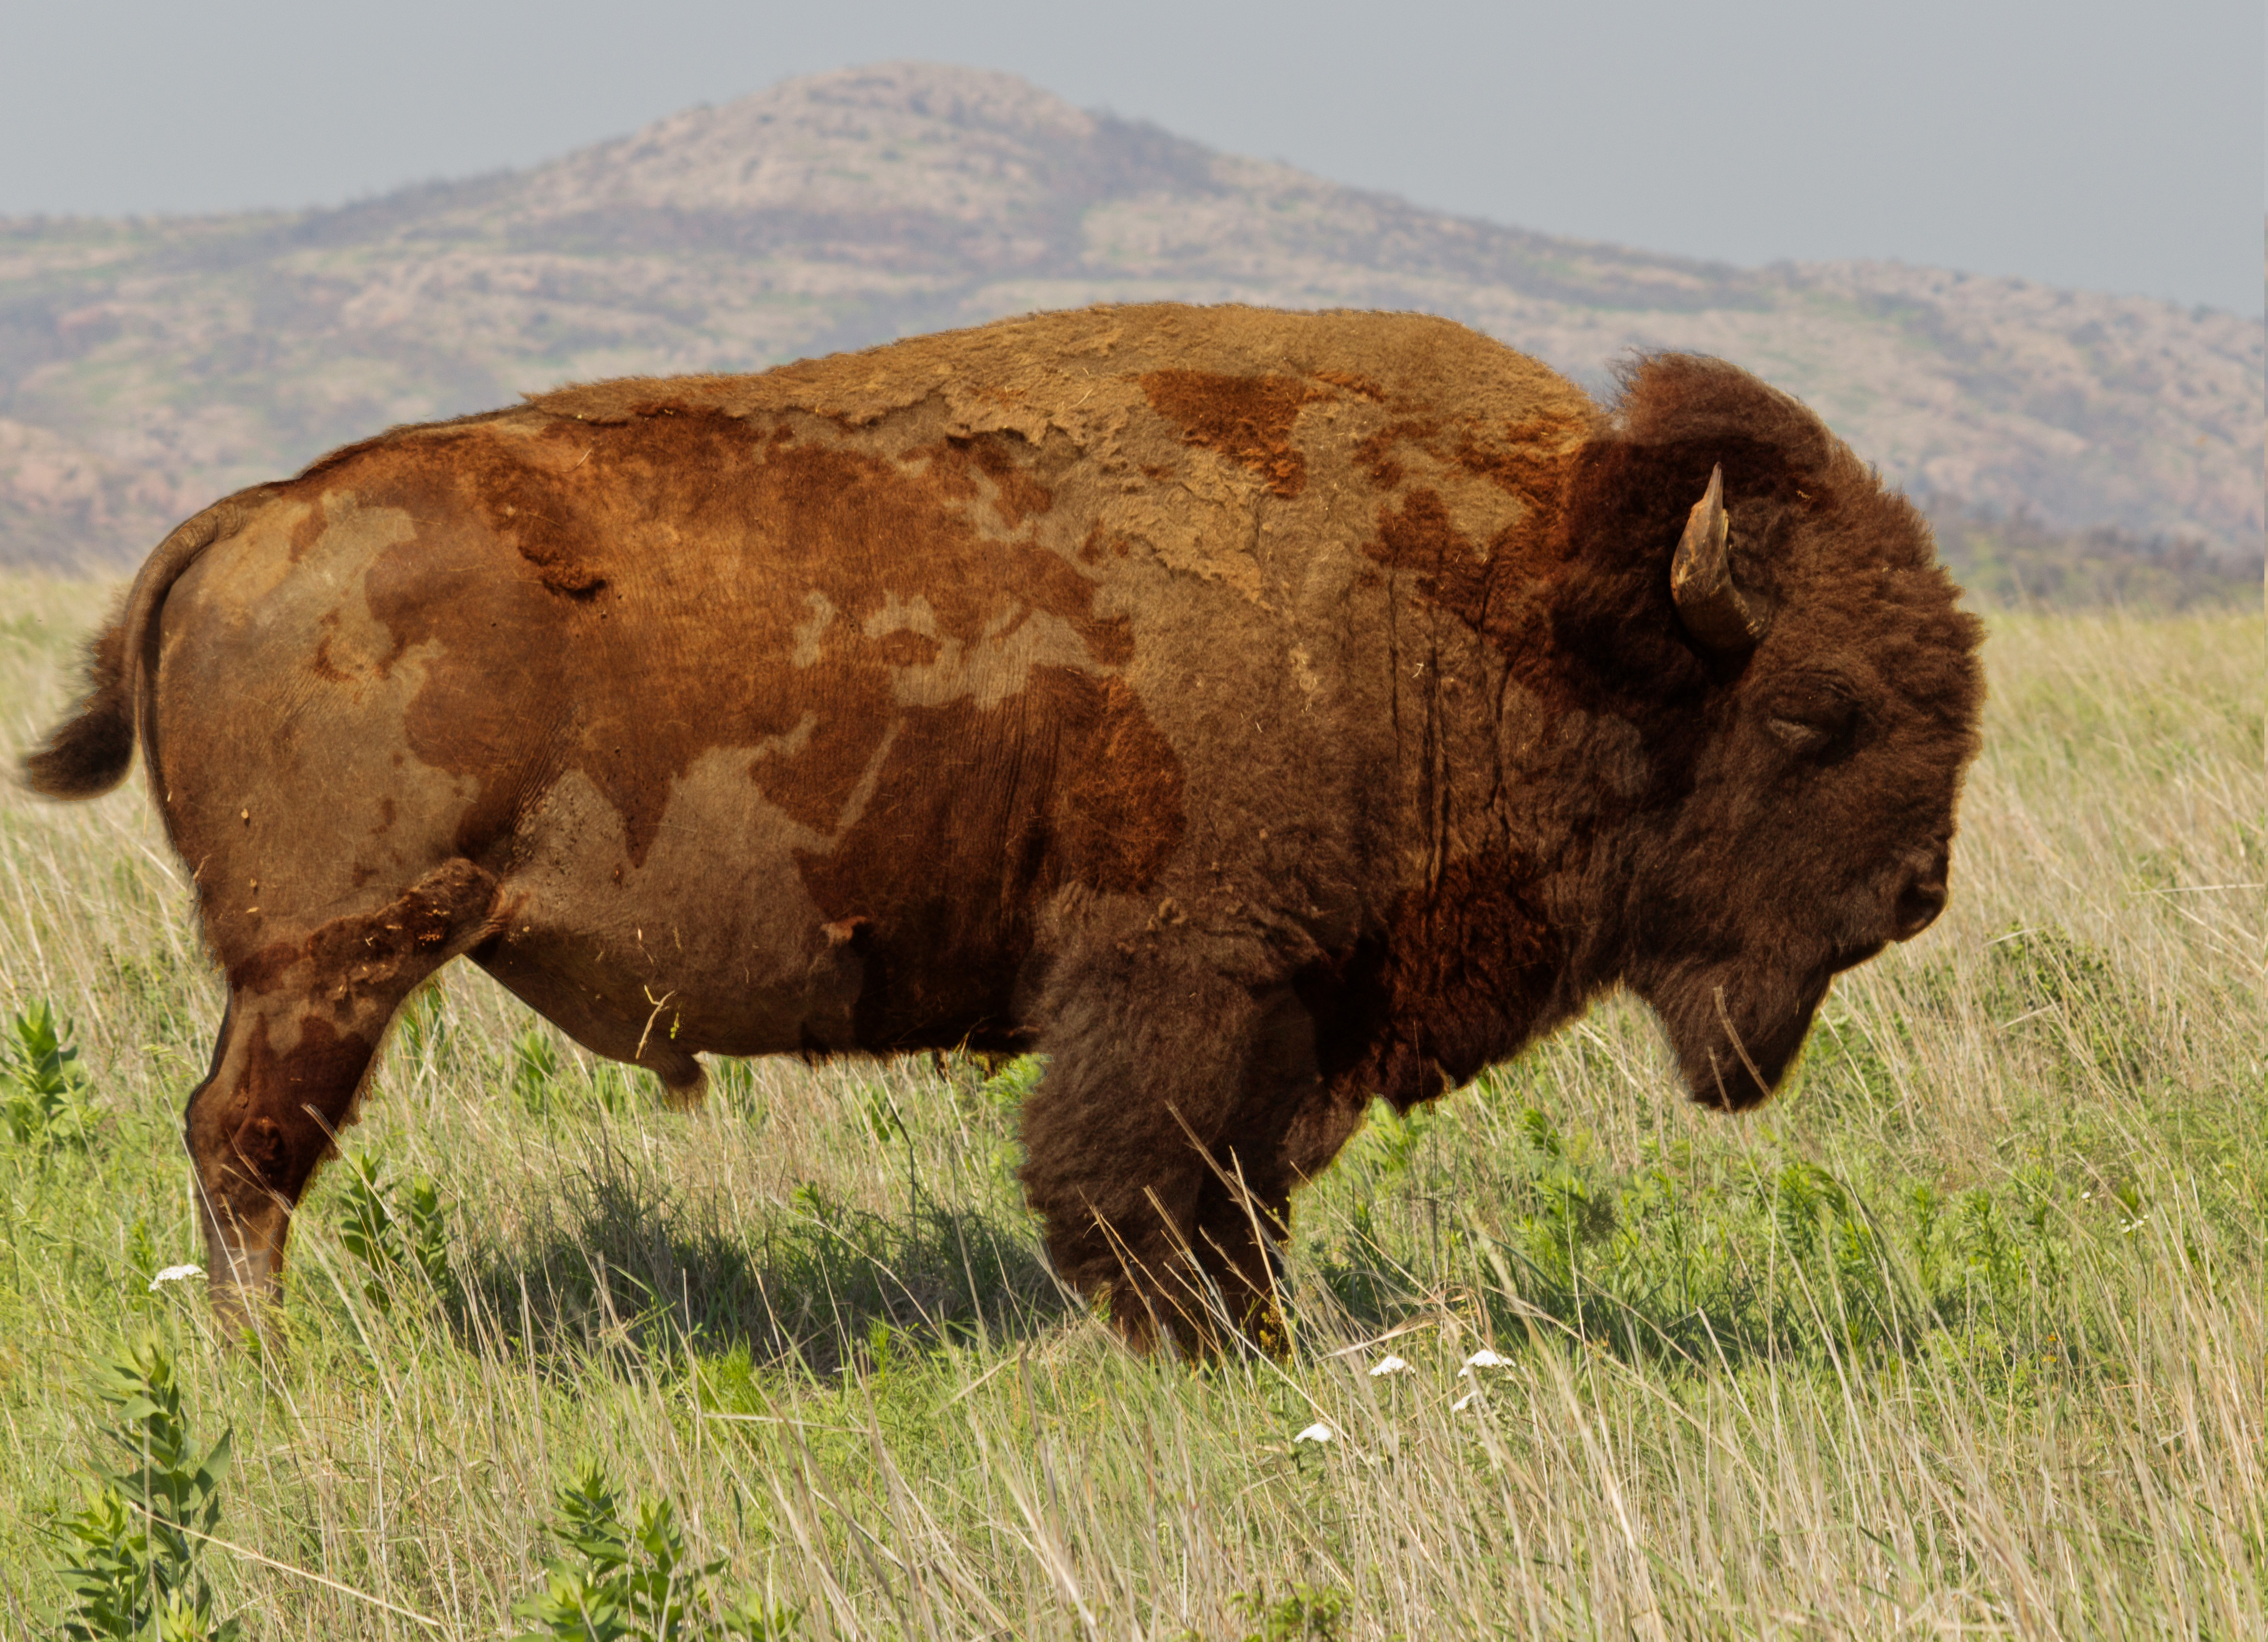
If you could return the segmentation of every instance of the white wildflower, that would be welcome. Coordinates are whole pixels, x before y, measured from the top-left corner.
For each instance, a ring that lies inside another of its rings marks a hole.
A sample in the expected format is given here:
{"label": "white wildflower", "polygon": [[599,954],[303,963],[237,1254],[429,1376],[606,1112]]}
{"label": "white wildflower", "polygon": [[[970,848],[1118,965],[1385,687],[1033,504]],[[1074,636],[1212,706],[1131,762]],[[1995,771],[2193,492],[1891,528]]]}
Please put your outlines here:
{"label": "white wildflower", "polygon": [[149,1285],[149,1292],[155,1292],[165,1284],[202,1275],[202,1268],[195,1264],[178,1264],[166,1267],[157,1272]]}
{"label": "white wildflower", "polygon": [[1470,1356],[1459,1372],[1459,1377],[1469,1377],[1475,1369],[1482,1369],[1508,1366],[1512,1365],[1513,1359],[1501,1355],[1488,1348],[1483,1348]]}
{"label": "white wildflower", "polygon": [[1460,1411],[1478,1400],[1482,1393],[1476,1386],[1451,1405],[1451,1411]]}
{"label": "white wildflower", "polygon": [[1335,1434],[1328,1425],[1319,1421],[1299,1432],[1292,1440],[1296,1443],[1328,1444],[1335,1440]]}
{"label": "white wildflower", "polygon": [[1371,1377],[1376,1378],[1388,1376],[1410,1371],[1410,1366],[1406,1360],[1396,1355],[1388,1354],[1369,1371]]}

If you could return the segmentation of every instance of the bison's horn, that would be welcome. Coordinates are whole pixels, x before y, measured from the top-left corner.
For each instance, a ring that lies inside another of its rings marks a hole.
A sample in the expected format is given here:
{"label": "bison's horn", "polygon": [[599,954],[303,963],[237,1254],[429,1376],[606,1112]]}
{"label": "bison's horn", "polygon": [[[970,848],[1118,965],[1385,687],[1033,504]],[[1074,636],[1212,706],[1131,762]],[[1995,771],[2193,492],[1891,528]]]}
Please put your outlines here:
{"label": "bison's horn", "polygon": [[1733,579],[1727,555],[1730,523],[1722,501],[1721,465],[1713,468],[1706,492],[1691,510],[1674,557],[1670,573],[1672,596],[1682,622],[1696,640],[1711,651],[1726,657],[1745,656],[1756,647],[1769,623],[1770,609],[1746,599]]}

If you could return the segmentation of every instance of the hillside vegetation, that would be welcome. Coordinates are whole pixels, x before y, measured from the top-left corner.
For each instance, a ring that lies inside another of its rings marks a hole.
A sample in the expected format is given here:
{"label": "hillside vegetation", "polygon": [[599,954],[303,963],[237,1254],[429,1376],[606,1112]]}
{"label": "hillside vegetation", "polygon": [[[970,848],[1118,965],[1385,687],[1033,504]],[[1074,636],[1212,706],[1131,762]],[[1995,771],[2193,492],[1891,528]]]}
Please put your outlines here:
{"label": "hillside vegetation", "polygon": [[[301,1213],[287,1299],[264,1350],[216,1340],[200,1278],[158,1275],[201,1259],[176,1125],[181,1096],[202,1072],[221,999],[188,920],[188,887],[138,786],[84,807],[0,799],[0,1632],[55,1635],[64,1561],[89,1568],[138,1528],[137,1498],[171,1514],[181,1609],[262,1638],[562,1634],[578,1604],[680,1602],[681,1634],[813,1638],[2235,1637],[2268,1635],[2268,1472],[2263,1428],[2268,1162],[2261,628],[2257,616],[1994,618],[1986,747],[1968,786],[1951,909],[1926,935],[1842,981],[1781,1099],[1745,1122],[1690,1108],[1644,1012],[1616,1003],[1405,1123],[1381,1116],[1296,1206],[1289,1360],[1136,1360],[1050,1281],[1011,1174],[1031,1064],[728,1064],[704,1112],[675,1116],[617,1069],[592,1064],[473,970],[456,968],[406,1013],[364,1115]],[[19,748],[67,703],[74,648],[106,597],[85,584],[18,578],[0,585],[0,744]]]}
{"label": "hillside vegetation", "polygon": [[286,475],[325,449],[398,423],[482,410],[571,379],[747,369],[1035,309],[1154,299],[1425,310],[1463,320],[1606,392],[1616,364],[1638,351],[1680,348],[1725,356],[1803,398],[1898,484],[2005,514],[2027,507],[2055,531],[2108,528],[2257,556],[2263,534],[2263,330],[2257,320],[2217,311],[1884,262],[1731,267],[1451,217],[1076,107],[1011,75],[902,63],[793,79],[719,107],[695,108],[530,170],[424,186],[331,210],[192,218],[0,220],[0,564],[132,564],[180,519],[240,485]]}
{"label": "hillside vegetation", "polygon": [[2039,611],[2118,608],[2155,615],[2196,609],[2258,607],[2264,594],[2262,552],[2217,554],[2196,540],[2141,536],[2110,526],[2075,531],[2054,528],[2026,509],[2009,512],[1970,507],[1951,497],[1922,497],[1940,558],[1976,607]]}

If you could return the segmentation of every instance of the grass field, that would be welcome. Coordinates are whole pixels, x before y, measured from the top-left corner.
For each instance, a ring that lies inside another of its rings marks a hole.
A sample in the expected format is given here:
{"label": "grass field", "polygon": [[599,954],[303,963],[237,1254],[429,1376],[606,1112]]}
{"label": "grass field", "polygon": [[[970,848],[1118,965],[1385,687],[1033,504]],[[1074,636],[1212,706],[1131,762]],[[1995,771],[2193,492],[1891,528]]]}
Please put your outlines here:
{"label": "grass field", "polygon": [[[158,1269],[201,1259],[176,1125],[219,1016],[185,892],[139,786],[80,807],[0,796],[0,1022],[18,1048],[0,1093],[0,1633],[51,1636],[108,1425],[98,1366],[147,1337],[173,1367],[194,1452],[233,1433],[200,1557],[215,1611],[258,1638],[578,1634],[527,1602],[578,1567],[604,1584],[607,1506],[560,1502],[573,1478],[674,1513],[647,1523],[664,1559],[681,1540],[686,1633],[826,1638],[2260,1637],[2268,1634],[2264,1294],[2268,1289],[2268,841],[2258,615],[1996,620],[1986,748],[1969,783],[1950,910],[1929,933],[1839,983],[1791,1085],[1762,1115],[1728,1121],[1689,1107],[1645,1012],[1617,1003],[1405,1124],[1377,1120],[1296,1208],[1291,1359],[1189,1366],[1133,1359],[1051,1283],[1012,1180],[1016,1108],[1033,1065],[728,1064],[706,1111],[682,1116],[570,1047],[474,970],[452,971],[408,1013],[359,1127],[302,1210],[278,1344],[258,1352],[215,1339],[199,1278],[158,1284]],[[18,750],[61,710],[99,589],[19,578],[0,584],[0,747]],[[21,1050],[42,1005],[67,1025],[77,1063]]]}

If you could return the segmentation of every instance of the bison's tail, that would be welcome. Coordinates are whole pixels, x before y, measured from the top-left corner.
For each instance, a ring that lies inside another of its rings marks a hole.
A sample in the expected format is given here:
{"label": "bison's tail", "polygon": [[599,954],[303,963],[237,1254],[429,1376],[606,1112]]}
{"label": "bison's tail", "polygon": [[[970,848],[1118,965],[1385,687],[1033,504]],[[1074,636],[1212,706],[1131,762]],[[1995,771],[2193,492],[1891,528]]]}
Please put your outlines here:
{"label": "bison's tail", "polygon": [[132,761],[136,718],[125,665],[125,629],[122,618],[99,632],[91,643],[88,669],[90,689],[71,717],[51,731],[42,746],[24,758],[21,770],[27,784],[38,792],[57,799],[86,799],[110,790],[122,778]]}
{"label": "bison's tail", "polygon": [[116,619],[97,635],[90,645],[87,693],[70,717],[53,729],[43,744],[22,761],[23,779],[33,791],[57,799],[86,799],[109,791],[123,778],[132,762],[156,635],[157,616],[172,585],[210,544],[232,530],[246,513],[247,493],[220,502],[176,527],[150,557],[129,590]]}

